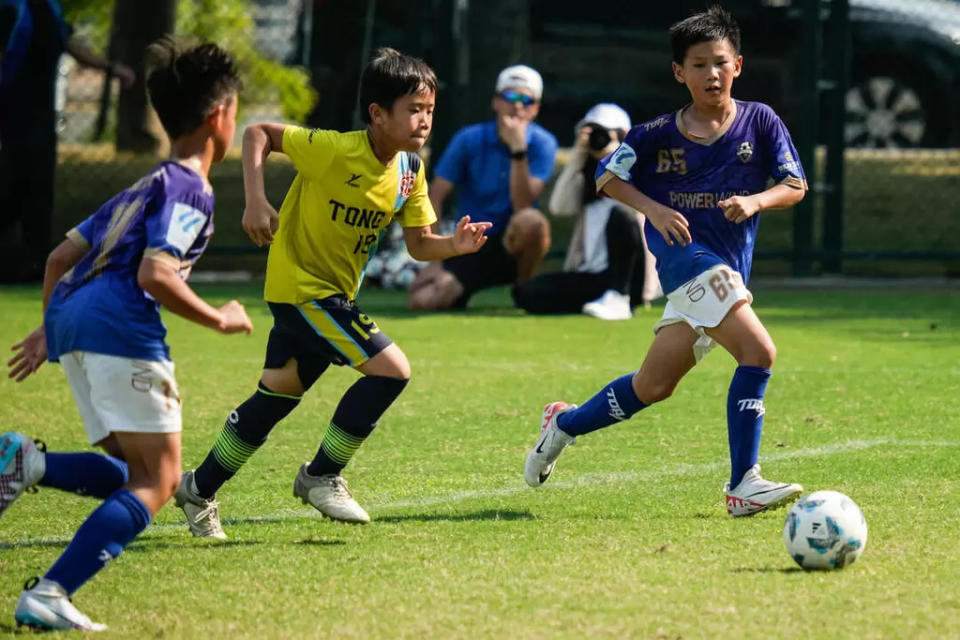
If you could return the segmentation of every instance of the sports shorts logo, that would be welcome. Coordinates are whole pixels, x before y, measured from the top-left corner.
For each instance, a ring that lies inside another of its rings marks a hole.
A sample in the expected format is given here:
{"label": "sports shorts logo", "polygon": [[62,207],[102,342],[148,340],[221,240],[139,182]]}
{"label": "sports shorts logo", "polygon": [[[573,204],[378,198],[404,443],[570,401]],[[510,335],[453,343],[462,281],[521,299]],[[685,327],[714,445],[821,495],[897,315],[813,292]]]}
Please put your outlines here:
{"label": "sports shorts logo", "polygon": [[613,418],[619,421],[627,420],[627,414],[621,407],[613,389],[608,389],[606,393],[609,409],[609,415]]}
{"label": "sports shorts logo", "polygon": [[764,415],[765,411],[763,400],[754,398],[740,399],[737,404],[740,412],[754,410],[756,411],[758,417]]}

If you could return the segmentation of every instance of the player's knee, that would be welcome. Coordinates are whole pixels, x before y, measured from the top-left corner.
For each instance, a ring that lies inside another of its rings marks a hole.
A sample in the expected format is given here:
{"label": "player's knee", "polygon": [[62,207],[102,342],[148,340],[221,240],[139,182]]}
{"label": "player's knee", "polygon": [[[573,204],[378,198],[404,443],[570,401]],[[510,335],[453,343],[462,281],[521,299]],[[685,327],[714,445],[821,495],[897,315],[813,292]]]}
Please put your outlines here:
{"label": "player's knee", "polygon": [[657,377],[644,376],[642,370],[638,376],[634,378],[633,385],[634,390],[639,400],[645,404],[650,405],[664,400],[668,398],[673,394],[678,382],[673,380],[667,380]]}
{"label": "player's knee", "polygon": [[766,369],[772,369],[776,359],[777,351],[775,344],[771,341],[764,341],[753,346],[745,352],[738,364]]}
{"label": "player's knee", "polygon": [[263,369],[260,381],[261,384],[272,392],[287,395],[300,396],[304,391],[304,385],[300,377],[298,363],[296,359],[290,358],[282,368],[267,368]]}
{"label": "player's knee", "polygon": [[644,387],[642,394],[637,397],[645,404],[650,405],[665,400],[671,396],[676,388],[676,384],[661,382],[649,384]]}
{"label": "player's knee", "polygon": [[394,363],[392,369],[380,375],[391,378],[403,381],[404,385],[408,382],[411,377],[411,367],[408,360],[404,357],[399,361]]}

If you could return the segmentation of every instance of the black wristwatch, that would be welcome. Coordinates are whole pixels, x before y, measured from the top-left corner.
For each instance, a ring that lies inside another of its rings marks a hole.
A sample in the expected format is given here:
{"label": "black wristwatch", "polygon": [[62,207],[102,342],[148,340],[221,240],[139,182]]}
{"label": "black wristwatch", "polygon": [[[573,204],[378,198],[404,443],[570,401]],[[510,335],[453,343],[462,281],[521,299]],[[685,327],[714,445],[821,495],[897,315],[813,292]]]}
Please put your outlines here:
{"label": "black wristwatch", "polygon": [[525,149],[516,151],[512,151],[510,155],[512,160],[524,160],[527,156],[527,150]]}

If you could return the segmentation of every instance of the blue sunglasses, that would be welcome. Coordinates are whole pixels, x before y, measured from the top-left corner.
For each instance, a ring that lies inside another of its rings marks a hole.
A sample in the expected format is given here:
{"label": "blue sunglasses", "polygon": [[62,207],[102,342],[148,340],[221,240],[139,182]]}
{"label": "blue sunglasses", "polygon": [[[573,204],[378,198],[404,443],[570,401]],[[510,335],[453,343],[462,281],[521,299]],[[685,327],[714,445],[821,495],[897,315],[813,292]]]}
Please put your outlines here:
{"label": "blue sunglasses", "polygon": [[535,104],[537,100],[531,96],[512,90],[506,90],[498,94],[501,98],[510,103],[520,102],[525,107]]}

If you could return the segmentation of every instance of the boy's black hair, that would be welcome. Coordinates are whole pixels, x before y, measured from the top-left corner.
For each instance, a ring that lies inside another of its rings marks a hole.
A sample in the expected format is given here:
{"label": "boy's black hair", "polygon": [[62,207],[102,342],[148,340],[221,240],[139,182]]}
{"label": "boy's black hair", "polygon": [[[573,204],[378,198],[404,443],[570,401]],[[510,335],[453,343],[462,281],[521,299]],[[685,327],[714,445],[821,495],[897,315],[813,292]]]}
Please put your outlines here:
{"label": "boy's black hair", "polygon": [[681,21],[671,26],[669,31],[673,57],[674,62],[682,65],[688,50],[691,46],[704,42],[720,41],[726,39],[731,43],[736,55],[740,55],[741,40],[739,27],[731,13],[718,5],[713,5],[705,11],[692,15]]}
{"label": "boy's black hair", "polygon": [[405,55],[392,48],[385,47],[377,50],[361,74],[359,92],[359,105],[363,121],[370,125],[369,105],[375,103],[388,110],[392,109],[395,101],[404,96],[427,92],[437,93],[438,83],[434,71],[421,59]]}
{"label": "boy's black hair", "polygon": [[192,133],[201,125],[211,109],[242,89],[242,83],[237,72],[235,58],[216,44],[206,43],[184,48],[169,37],[149,46],[149,55],[154,61],[146,81],[148,92],[153,105],[165,130],[172,140]]}

